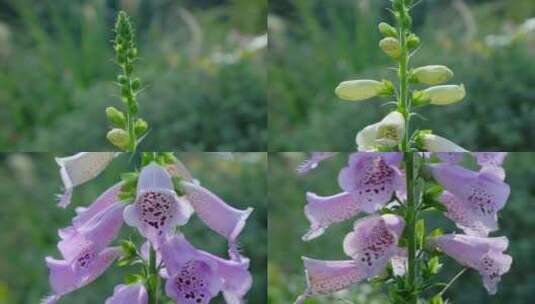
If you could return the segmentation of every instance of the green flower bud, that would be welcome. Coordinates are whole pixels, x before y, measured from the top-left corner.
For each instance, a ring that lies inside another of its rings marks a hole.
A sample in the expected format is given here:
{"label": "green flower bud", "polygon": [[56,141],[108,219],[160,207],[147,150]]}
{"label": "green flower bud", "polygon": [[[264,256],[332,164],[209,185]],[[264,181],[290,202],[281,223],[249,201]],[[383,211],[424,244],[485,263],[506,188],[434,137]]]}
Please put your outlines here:
{"label": "green flower bud", "polygon": [[429,100],[429,103],[437,105],[443,105],[452,104],[461,101],[465,97],[466,93],[464,85],[448,85],[436,86],[428,88],[423,91],[423,95],[426,100]]}
{"label": "green flower bud", "polygon": [[129,137],[126,131],[122,129],[116,128],[114,128],[107,133],[107,138],[112,144],[121,149],[125,149],[128,146],[129,142]]}
{"label": "green flower bud", "polygon": [[379,31],[386,37],[397,37],[398,34],[396,29],[392,26],[389,24],[385,22],[381,22],[378,26]]}
{"label": "green flower bud", "polygon": [[128,58],[132,60],[136,58],[137,54],[137,48],[133,48],[128,50]]}
{"label": "green flower bud", "polygon": [[379,46],[387,55],[395,59],[399,58],[401,54],[401,49],[399,41],[395,38],[391,37],[386,37],[380,41]]}
{"label": "green flower bud", "polygon": [[416,83],[420,83],[430,85],[437,85],[448,81],[453,77],[453,73],[448,67],[441,65],[431,65],[427,66],[419,67],[412,71],[411,76],[411,81]]}
{"label": "green flower bud", "polygon": [[136,136],[139,136],[144,135],[148,128],[148,125],[146,121],[142,119],[138,119],[135,121],[134,128]]}
{"label": "green flower bud", "polygon": [[413,34],[410,34],[407,39],[407,48],[408,46],[409,50],[413,50],[417,48],[420,44],[420,39],[417,35]]}
{"label": "green flower bud", "polygon": [[125,85],[121,87],[121,92],[122,96],[127,97],[131,95],[131,91],[128,85]]}
{"label": "green flower bud", "polygon": [[127,84],[128,80],[124,75],[119,75],[117,79],[120,84],[123,85]]}
{"label": "green flower bud", "polygon": [[131,64],[127,64],[125,70],[126,70],[126,74],[129,75],[133,72],[134,68],[135,67]]}
{"label": "green flower bud", "polygon": [[125,127],[126,123],[125,115],[120,111],[114,107],[107,107],[105,111],[108,119],[112,125],[116,127],[123,128]]}
{"label": "green flower bud", "polygon": [[139,78],[135,78],[132,82],[131,84],[131,88],[135,91],[137,91],[141,86],[141,82]]}

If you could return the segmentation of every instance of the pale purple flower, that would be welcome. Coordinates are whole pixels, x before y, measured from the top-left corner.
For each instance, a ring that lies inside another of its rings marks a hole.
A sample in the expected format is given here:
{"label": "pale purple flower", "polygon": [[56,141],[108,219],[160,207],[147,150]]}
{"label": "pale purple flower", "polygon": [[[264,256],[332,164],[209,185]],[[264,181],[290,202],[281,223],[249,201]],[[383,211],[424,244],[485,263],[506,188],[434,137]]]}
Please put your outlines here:
{"label": "pale purple flower", "polygon": [[331,196],[325,197],[319,196],[309,191],[306,196],[307,198],[307,204],[304,208],[305,214],[310,223],[310,230],[301,238],[305,241],[311,240],[323,234],[324,232],[330,224],[341,222],[351,218],[363,211],[359,203],[351,193],[344,192]]}
{"label": "pale purple flower", "polygon": [[181,234],[177,234],[162,241],[160,248],[163,260],[169,276],[165,286],[166,294],[178,303],[185,304],[206,304],[221,291],[227,303],[232,304],[237,304],[244,303],[242,299],[251,287],[252,283],[252,277],[248,270],[249,264],[249,260],[243,257],[240,261],[228,260],[215,256],[207,252],[194,248]]}
{"label": "pale purple flower", "polygon": [[58,260],[51,257],[46,257],[46,262],[50,272],[50,282],[55,295],[46,299],[51,304],[60,297],[74,290],[82,287],[90,283],[102,274],[121,253],[121,248],[107,247],[116,237],[123,223],[122,216],[124,206],[121,202],[116,202],[87,219],[79,225],[66,228],[59,231],[59,236],[63,239],[58,243],[58,248],[63,256],[63,260]]}
{"label": "pale purple flower", "polygon": [[146,290],[144,285],[140,282],[129,285],[122,284],[115,287],[113,296],[109,298],[105,302],[105,304],[148,304],[148,294]]}
{"label": "pale purple flower", "polygon": [[350,156],[349,161],[349,165],[341,170],[338,177],[339,186],[346,192],[351,193],[364,212],[373,213],[380,209],[391,200],[395,191],[400,189],[403,185],[401,172],[399,166],[403,156],[399,153],[389,152],[391,153],[355,153]]}
{"label": "pale purple flower", "polygon": [[477,162],[481,167],[480,171],[488,173],[493,175],[502,180],[506,179],[505,178],[505,171],[502,165],[507,155],[507,152],[475,152],[473,153],[476,158]]}
{"label": "pale purple flower", "polygon": [[443,186],[445,191],[441,196],[441,200],[448,210],[446,216],[455,221],[457,225],[467,233],[480,236],[486,236],[491,231],[497,230],[497,212],[503,208],[510,194],[510,186],[493,175],[483,172],[475,172],[456,165],[446,164],[432,165],[432,172],[435,180]]}
{"label": "pale purple flower", "polygon": [[213,193],[199,185],[194,183],[182,182],[181,184],[186,194],[187,199],[199,217],[208,227],[228,240],[231,254],[234,258],[239,258],[239,254],[236,247],[236,240],[244,227],[247,219],[253,210],[253,208],[248,208],[244,210],[240,210],[228,205],[220,198]]}
{"label": "pale purple flower", "polygon": [[307,288],[303,294],[298,297],[294,304],[299,304],[304,303],[305,299],[312,296],[328,294],[349,288],[354,284],[361,282],[367,278],[365,270],[361,268],[359,263],[354,260],[319,260],[306,257],[303,257],[303,261],[305,269],[307,284]]}
{"label": "pale purple flower", "polygon": [[463,235],[450,234],[432,238],[429,245],[438,248],[462,265],[472,268],[478,271],[482,278],[484,286],[490,295],[494,295],[497,291],[497,285],[503,274],[509,271],[512,261],[512,257],[503,253],[508,248],[508,239],[504,237],[487,238]]}
{"label": "pale purple flower", "polygon": [[397,245],[405,224],[404,220],[400,216],[389,214],[383,215],[370,215],[355,222],[353,231],[346,235],[343,244],[344,252],[358,262],[361,269],[365,271],[366,277],[373,277],[383,270],[390,259],[398,253],[399,249]]}
{"label": "pale purple flower", "polygon": [[344,240],[344,250],[353,260],[320,260],[303,257],[308,286],[304,293],[297,299],[296,303],[301,303],[308,297],[321,294],[328,294],[345,289],[356,283],[376,276],[385,270],[386,265],[390,260],[399,269],[398,273],[402,272],[405,267],[404,252],[397,244],[404,227],[404,220],[396,215],[388,214],[384,215],[371,215],[357,221],[354,226],[354,231],[348,234]]}
{"label": "pale purple flower", "polygon": [[136,201],[124,209],[124,218],[126,223],[131,226],[137,227],[140,233],[152,242],[153,246],[156,246],[158,237],[174,232],[176,225],[181,225],[186,224],[194,210],[185,199],[177,197],[173,184],[169,175],[164,168],[154,163],[152,163],[142,169],[138,180]]}
{"label": "pale purple flower", "polygon": [[101,173],[109,164],[112,161],[116,154],[115,152],[82,152],[69,157],[56,158],[56,162],[60,167],[60,172],[64,187],[64,193],[59,196],[59,206],[64,208],[70,204],[73,188],[91,180]]}
{"label": "pale purple flower", "polygon": [[323,234],[329,225],[347,220],[362,212],[372,213],[385,206],[391,200],[394,190],[400,199],[404,199],[406,195],[403,173],[395,165],[399,166],[401,154],[397,153],[356,153],[350,156],[350,166],[343,169],[339,176],[339,184],[345,191],[335,195],[323,197],[311,192],[307,192],[307,204],[304,209],[305,214],[310,223],[310,230],[301,238],[305,241],[311,240]]}
{"label": "pale purple flower", "polygon": [[308,173],[318,167],[320,162],[327,159],[334,157],[337,153],[338,152],[312,152],[309,159],[306,160],[298,166],[297,171],[298,173],[303,175]]}

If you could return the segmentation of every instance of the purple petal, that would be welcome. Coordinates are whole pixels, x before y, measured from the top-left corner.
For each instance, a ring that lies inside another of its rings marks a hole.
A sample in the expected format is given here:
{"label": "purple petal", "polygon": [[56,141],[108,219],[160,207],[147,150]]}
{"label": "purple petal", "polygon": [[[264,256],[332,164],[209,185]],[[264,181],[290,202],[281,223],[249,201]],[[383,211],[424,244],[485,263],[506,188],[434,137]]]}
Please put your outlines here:
{"label": "purple petal", "polygon": [[166,167],[167,172],[172,176],[175,176],[180,177],[184,180],[191,183],[197,183],[198,185],[198,181],[194,179],[190,172],[189,171],[181,161],[177,159],[175,163],[175,164]]}
{"label": "purple petal", "polygon": [[307,196],[307,200],[308,204],[304,207],[305,214],[310,223],[310,230],[303,236],[303,240],[306,241],[313,239],[321,235],[327,228],[331,224],[341,222],[355,216],[361,212],[358,204],[352,194],[344,192],[328,197],[322,197],[308,191]]}
{"label": "purple petal", "polygon": [[107,208],[113,204],[119,201],[117,194],[121,191],[122,183],[118,183],[111,187],[102,194],[87,208],[77,213],[77,215],[72,221],[74,227],[79,227],[85,224],[98,213]]}
{"label": "purple petal", "polygon": [[367,278],[365,270],[361,269],[359,264],[353,260],[338,260],[334,261],[330,260],[320,260],[303,257],[304,264],[307,278],[307,289],[304,296],[309,296],[321,294],[328,294],[345,289]]}
{"label": "purple petal", "polygon": [[406,248],[399,248],[397,252],[391,259],[391,261],[393,272],[395,276],[404,276],[407,271],[408,267],[408,253]]}
{"label": "purple petal", "polygon": [[115,287],[113,296],[106,300],[105,304],[148,304],[148,295],[146,289],[142,283],[135,283],[137,284],[127,285],[122,284]]}
{"label": "purple petal", "polygon": [[465,201],[474,208],[479,210],[481,214],[493,215],[504,206],[510,193],[510,189],[509,185],[489,174],[475,172],[456,165],[444,164],[432,165],[432,172],[435,179],[443,186],[445,190],[451,193],[460,200]]}
{"label": "purple petal", "polygon": [[[249,261],[245,259],[240,262],[223,259],[201,250],[195,248],[181,235],[176,235],[166,239],[161,245],[161,249],[162,257],[170,277],[166,284],[166,293],[171,297],[184,303],[198,303],[193,301],[200,303],[208,303],[210,299],[222,291],[231,299],[240,299],[250,289],[252,282],[251,274],[248,271]],[[187,297],[191,295],[194,297]]]}
{"label": "purple petal", "polygon": [[431,244],[436,247],[441,249],[445,253],[462,265],[478,270],[482,278],[485,287],[490,294],[495,294],[497,289],[497,284],[500,280],[501,275],[509,271],[512,260],[510,256],[502,253],[508,248],[508,241],[506,237],[486,238],[471,236],[450,234],[437,237],[431,240]]}
{"label": "purple petal", "polygon": [[445,215],[450,219],[455,222],[458,227],[463,230],[466,234],[475,236],[486,237],[490,232],[498,229],[497,218],[495,214],[482,213],[480,209],[476,208],[466,201],[462,201],[458,199],[452,194],[445,190],[441,195],[440,200],[448,210]]}
{"label": "purple petal", "polygon": [[478,164],[483,167],[486,166],[493,166],[497,167],[502,165],[507,155],[507,152],[475,152],[473,153],[476,158]]}
{"label": "purple petal", "polygon": [[137,193],[137,197],[135,203],[128,206],[124,211],[124,219],[127,224],[131,226],[137,227],[141,234],[146,237],[156,246],[158,238],[174,231],[175,226],[187,223],[193,211],[188,202],[181,198],[177,197],[170,177],[164,168],[152,163],[142,169],[138,180]]}
{"label": "purple petal", "polygon": [[227,204],[220,198],[202,186],[187,182],[183,182],[182,185],[186,193],[186,197],[199,217],[207,226],[227,239],[229,242],[234,243],[245,225],[247,219],[253,210],[251,207],[244,210],[240,210],[232,207]]}
{"label": "purple petal", "polygon": [[357,201],[361,202],[362,210],[368,213],[373,213],[381,208],[390,201],[394,192],[402,187],[401,173],[398,167],[402,157],[402,153],[355,153],[350,156],[349,166],[342,169],[338,177],[338,181],[340,186],[344,191],[352,193]]}
{"label": "purple petal", "polygon": [[343,245],[345,253],[353,258],[360,266],[360,268],[365,270],[368,277],[374,276],[383,271],[388,262],[398,251],[397,242],[400,237],[404,227],[404,220],[399,216],[390,214],[386,214],[381,216],[376,215],[368,216],[359,220],[355,223],[353,232],[346,235]]}

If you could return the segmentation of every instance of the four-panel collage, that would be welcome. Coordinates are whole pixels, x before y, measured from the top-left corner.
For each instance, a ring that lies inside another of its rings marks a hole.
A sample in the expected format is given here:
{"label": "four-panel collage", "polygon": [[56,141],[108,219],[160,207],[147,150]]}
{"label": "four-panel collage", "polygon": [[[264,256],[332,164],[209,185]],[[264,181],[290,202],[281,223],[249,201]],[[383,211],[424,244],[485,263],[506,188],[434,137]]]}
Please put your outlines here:
{"label": "four-panel collage", "polygon": [[0,0],[0,147],[0,304],[473,304],[529,304],[535,297],[535,137],[535,3],[531,0]]}

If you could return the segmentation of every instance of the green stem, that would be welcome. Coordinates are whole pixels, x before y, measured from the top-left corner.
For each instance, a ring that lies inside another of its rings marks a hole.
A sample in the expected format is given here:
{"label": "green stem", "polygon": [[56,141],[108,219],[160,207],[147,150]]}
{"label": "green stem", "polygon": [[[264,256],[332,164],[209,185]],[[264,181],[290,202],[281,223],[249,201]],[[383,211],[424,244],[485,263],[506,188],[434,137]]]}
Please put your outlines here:
{"label": "green stem", "polygon": [[126,66],[131,63],[128,58],[126,62],[123,66],[122,64],[121,67],[123,74],[126,77],[130,93],[131,99],[126,100],[127,107],[126,120],[127,125],[126,127],[129,138],[129,144],[127,148],[127,152],[135,152],[137,147],[137,141],[135,133],[135,117],[134,108],[137,102],[135,94],[132,91],[131,84],[132,82],[131,75],[128,74],[126,70]]}
{"label": "green stem", "polygon": [[410,128],[410,116],[411,106],[409,96],[408,68],[409,58],[409,54],[407,44],[407,33],[410,29],[406,27],[406,22],[403,21],[409,16],[406,15],[405,4],[403,0],[401,0],[402,6],[403,8],[397,13],[399,14],[397,19],[399,35],[399,41],[401,50],[401,54],[399,60],[399,77],[400,81],[399,86],[400,98],[398,106],[405,120],[405,132],[401,144],[401,151],[405,152],[409,150]]}
{"label": "green stem", "polygon": [[154,249],[151,244],[149,252],[149,267],[148,286],[149,304],[158,304],[158,297],[159,279],[157,267],[156,262],[156,253]]}
{"label": "green stem", "polygon": [[416,304],[417,300],[417,295],[412,292],[416,289],[416,235],[415,236],[416,226],[417,210],[416,206],[414,188],[415,188],[414,163],[415,152],[405,152],[404,155],[405,168],[406,172],[407,194],[406,214],[405,215],[408,252],[408,269],[406,279],[407,286],[411,292],[407,304]]}
{"label": "green stem", "polygon": [[469,268],[464,268],[452,278],[447,284],[436,296],[440,296],[441,297],[450,286]]}

